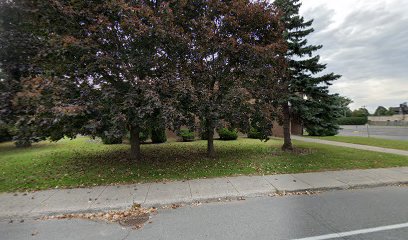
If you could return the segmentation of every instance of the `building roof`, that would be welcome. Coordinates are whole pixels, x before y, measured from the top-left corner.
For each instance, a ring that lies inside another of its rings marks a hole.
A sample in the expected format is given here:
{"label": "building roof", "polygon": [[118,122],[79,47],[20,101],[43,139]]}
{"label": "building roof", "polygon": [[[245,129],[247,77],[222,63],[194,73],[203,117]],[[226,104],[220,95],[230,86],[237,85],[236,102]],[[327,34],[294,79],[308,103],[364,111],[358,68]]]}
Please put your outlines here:
{"label": "building roof", "polygon": [[396,114],[408,114],[408,106],[407,102],[400,104],[400,106],[398,107],[391,107],[390,110],[394,112]]}

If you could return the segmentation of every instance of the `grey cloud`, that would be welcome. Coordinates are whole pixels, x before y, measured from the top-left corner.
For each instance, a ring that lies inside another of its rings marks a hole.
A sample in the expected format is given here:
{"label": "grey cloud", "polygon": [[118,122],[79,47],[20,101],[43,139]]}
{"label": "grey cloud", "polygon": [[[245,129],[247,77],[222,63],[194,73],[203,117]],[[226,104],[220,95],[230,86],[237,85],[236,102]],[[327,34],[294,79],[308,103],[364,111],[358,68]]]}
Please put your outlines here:
{"label": "grey cloud", "polygon": [[408,16],[404,13],[408,12],[408,4],[395,4],[388,6],[387,10],[378,7],[374,9],[352,9],[343,22],[334,28],[330,27],[333,22],[333,10],[324,5],[305,11],[305,17],[315,19],[314,26],[316,30],[308,40],[314,44],[323,44],[323,49],[319,51],[323,61],[328,64],[328,71],[343,75],[343,78],[335,83],[332,89],[350,97],[355,101],[355,106],[368,105],[372,111],[379,105],[392,106],[408,100]]}
{"label": "grey cloud", "polygon": [[336,12],[332,9],[327,8],[325,5],[321,5],[305,13],[306,19],[306,21],[310,19],[307,19],[308,16],[313,16],[314,21],[313,24],[313,28],[318,32],[327,28],[334,22],[332,18],[332,17],[335,13]]}

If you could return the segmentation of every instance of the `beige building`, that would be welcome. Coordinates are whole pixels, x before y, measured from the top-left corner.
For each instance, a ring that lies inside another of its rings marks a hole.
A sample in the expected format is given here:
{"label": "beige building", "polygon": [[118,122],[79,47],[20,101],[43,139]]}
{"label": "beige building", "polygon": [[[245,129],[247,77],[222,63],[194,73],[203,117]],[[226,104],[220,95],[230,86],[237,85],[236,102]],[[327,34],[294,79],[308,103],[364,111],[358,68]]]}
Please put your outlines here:
{"label": "beige building", "polygon": [[370,125],[385,126],[408,126],[408,115],[397,114],[399,115],[385,116],[369,116],[368,119]]}
{"label": "beige building", "polygon": [[407,103],[403,103],[398,107],[393,107],[389,108],[394,112],[394,115],[390,116],[369,116],[368,119],[370,125],[387,126],[408,126],[408,107]]}

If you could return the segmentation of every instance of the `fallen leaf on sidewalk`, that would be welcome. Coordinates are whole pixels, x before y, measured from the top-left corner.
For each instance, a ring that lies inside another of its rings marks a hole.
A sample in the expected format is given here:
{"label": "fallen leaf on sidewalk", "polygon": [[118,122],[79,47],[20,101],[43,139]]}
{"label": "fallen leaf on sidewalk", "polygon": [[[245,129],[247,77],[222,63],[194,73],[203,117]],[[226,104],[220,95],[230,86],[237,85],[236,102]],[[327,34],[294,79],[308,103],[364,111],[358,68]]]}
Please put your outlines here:
{"label": "fallen leaf on sidewalk", "polygon": [[128,226],[134,229],[138,229],[142,227],[144,223],[146,223],[150,218],[151,214],[157,214],[157,209],[153,207],[151,208],[143,208],[138,204],[134,204],[130,209],[123,211],[114,211],[94,213],[87,213],[67,214],[52,216],[46,216],[41,218],[42,220],[57,219],[84,219],[98,221],[104,221],[114,223],[118,223],[123,226]]}
{"label": "fallen leaf on sidewalk", "polygon": [[194,202],[193,201],[192,206],[198,206],[202,205],[202,203],[198,201]]}
{"label": "fallen leaf on sidewalk", "polygon": [[176,209],[182,206],[179,204],[172,204],[171,207],[172,209]]}
{"label": "fallen leaf on sidewalk", "polygon": [[284,196],[301,195],[313,195],[321,193],[321,191],[305,191],[291,192],[281,191],[276,193],[270,194],[267,195],[271,197],[280,196]]}

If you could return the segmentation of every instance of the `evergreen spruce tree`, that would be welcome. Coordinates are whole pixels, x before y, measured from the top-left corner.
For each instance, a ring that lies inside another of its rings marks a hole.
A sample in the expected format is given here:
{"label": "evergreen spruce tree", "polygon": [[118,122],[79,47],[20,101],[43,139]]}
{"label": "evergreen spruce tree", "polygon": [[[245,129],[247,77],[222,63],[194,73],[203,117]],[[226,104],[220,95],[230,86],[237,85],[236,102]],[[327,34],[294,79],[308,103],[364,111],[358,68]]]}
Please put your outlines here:
{"label": "evergreen spruce tree", "polygon": [[280,121],[283,125],[284,131],[284,141],[283,150],[292,150],[290,126],[291,120],[293,116],[299,117],[306,129],[317,127],[329,130],[330,134],[337,131],[338,127],[336,121],[339,109],[335,104],[338,95],[329,93],[328,86],[330,86],[331,82],[341,77],[333,73],[317,75],[326,69],[326,65],[319,62],[320,58],[315,52],[323,47],[320,45],[309,45],[306,37],[314,31],[312,27],[313,20],[306,21],[303,17],[299,15],[299,11],[301,4],[299,0],[277,0],[273,3],[281,11],[282,17],[282,21],[286,30],[284,34],[288,47],[286,55],[288,66],[287,71],[283,78],[281,83],[285,89],[283,96],[278,102],[282,113],[280,117]]}

